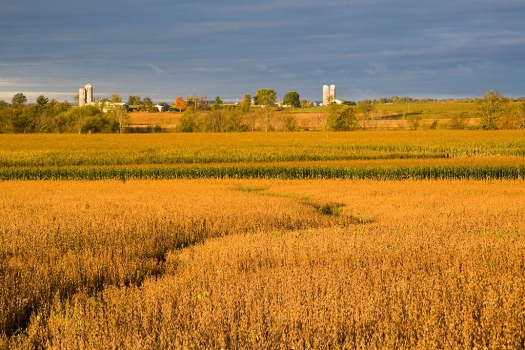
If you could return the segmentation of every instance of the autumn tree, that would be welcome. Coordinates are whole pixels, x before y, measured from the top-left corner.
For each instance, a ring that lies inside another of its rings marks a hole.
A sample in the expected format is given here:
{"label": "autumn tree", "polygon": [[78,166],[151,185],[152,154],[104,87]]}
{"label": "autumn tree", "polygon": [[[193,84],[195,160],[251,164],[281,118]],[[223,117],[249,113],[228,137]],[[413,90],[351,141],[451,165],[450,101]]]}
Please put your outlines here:
{"label": "autumn tree", "polygon": [[498,124],[501,117],[508,112],[509,100],[497,91],[488,90],[485,94],[484,97],[475,99],[475,103],[477,104],[477,112],[481,119],[481,124],[482,128],[487,130],[494,129],[498,129]]}
{"label": "autumn tree", "polygon": [[243,112],[249,112],[251,107],[251,95],[249,94],[243,94],[241,103],[239,103],[239,106]]}
{"label": "autumn tree", "polygon": [[187,105],[186,101],[180,96],[178,96],[175,101],[175,108],[179,110],[179,112],[181,112],[186,109]]}

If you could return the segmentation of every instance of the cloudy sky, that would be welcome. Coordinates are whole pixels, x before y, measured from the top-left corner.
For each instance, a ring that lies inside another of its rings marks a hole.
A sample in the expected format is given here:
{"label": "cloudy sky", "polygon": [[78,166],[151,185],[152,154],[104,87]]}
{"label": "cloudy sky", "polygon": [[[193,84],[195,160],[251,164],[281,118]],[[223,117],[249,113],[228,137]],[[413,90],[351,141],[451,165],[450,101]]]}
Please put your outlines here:
{"label": "cloudy sky", "polygon": [[71,101],[80,87],[90,82],[96,97],[108,97],[115,91],[125,98],[136,94],[159,101],[173,102],[177,96],[206,95],[211,99],[218,95],[224,100],[240,99],[243,93],[254,95],[258,88],[273,88],[280,99],[287,91],[297,91],[302,99],[321,100],[322,85],[336,84],[338,98],[353,100],[397,96],[441,98],[482,96],[487,89],[498,90],[506,96],[517,97],[525,96],[525,0],[359,0],[84,0],[18,0],[2,2],[0,14],[0,98],[9,101],[16,92],[23,92],[32,103],[38,95]]}

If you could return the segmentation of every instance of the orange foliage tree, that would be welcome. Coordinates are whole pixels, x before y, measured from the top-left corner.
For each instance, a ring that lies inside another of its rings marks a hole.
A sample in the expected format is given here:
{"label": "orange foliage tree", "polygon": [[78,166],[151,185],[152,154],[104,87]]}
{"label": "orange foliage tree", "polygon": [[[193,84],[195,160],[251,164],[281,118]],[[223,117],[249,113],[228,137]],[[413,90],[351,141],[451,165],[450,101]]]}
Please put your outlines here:
{"label": "orange foliage tree", "polygon": [[186,101],[180,96],[176,98],[175,103],[175,108],[176,108],[180,111],[185,110],[187,105]]}
{"label": "orange foliage tree", "polygon": [[251,95],[247,94],[243,94],[241,103],[239,103],[240,106],[242,111],[246,112],[250,110],[251,104]]}

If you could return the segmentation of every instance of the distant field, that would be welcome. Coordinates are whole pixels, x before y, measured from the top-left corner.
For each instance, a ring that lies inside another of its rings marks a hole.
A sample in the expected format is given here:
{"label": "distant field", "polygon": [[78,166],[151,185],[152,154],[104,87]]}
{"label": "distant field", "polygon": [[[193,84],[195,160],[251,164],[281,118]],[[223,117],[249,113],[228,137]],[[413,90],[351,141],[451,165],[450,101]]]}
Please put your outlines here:
{"label": "distant field", "polygon": [[[467,118],[467,125],[476,127],[479,123],[479,118],[475,113],[476,103],[463,103],[451,101],[452,102],[421,103],[405,104],[379,104],[375,105],[375,110],[371,115],[373,121],[369,122],[361,122],[362,126],[375,129],[405,129],[410,127],[410,120],[414,118],[422,118],[421,127],[428,126],[432,121],[437,120],[439,125],[444,127],[450,119],[461,115]],[[151,113],[145,112],[130,112],[130,119],[131,126],[153,126],[157,125],[163,128],[173,129],[183,113],[175,112]],[[326,114],[326,107],[312,107],[310,108],[287,108],[275,114],[294,115],[298,122],[298,126],[303,128],[307,127],[311,128],[315,125],[317,120]],[[510,113],[517,115],[523,115],[525,112],[519,110],[521,103],[513,103],[510,104]],[[353,106],[356,110],[358,118],[363,118],[363,114],[359,112],[358,106]]]}
{"label": "distant field", "polygon": [[130,120],[130,126],[152,126],[159,125],[166,128],[174,128],[179,119],[182,115],[182,113],[174,112],[156,112],[152,113],[146,112],[129,112]]}
{"label": "distant field", "polygon": [[[426,119],[448,119],[465,112],[469,118],[476,118],[475,110],[477,105],[473,102],[467,103],[452,101],[448,101],[446,102],[417,103],[401,104],[376,104],[373,116],[378,117],[384,117],[388,116],[393,117],[400,117],[407,114],[410,115],[419,115]],[[295,113],[321,113],[325,111],[325,107],[312,107],[303,109],[299,108],[295,109]],[[521,108],[521,102],[511,102],[510,105],[511,113],[518,114],[518,109]],[[287,108],[286,111],[291,113],[291,109]],[[358,112],[359,106],[354,106]],[[519,113],[524,113],[524,110]]]}

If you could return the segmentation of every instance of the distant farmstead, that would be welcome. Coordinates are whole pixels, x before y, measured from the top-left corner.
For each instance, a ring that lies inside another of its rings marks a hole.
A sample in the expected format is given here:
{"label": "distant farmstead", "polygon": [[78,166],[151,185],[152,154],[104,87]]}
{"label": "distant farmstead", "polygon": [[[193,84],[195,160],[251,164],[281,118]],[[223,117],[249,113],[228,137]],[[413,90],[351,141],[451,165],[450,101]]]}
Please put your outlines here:
{"label": "distant farmstead", "polygon": [[355,103],[351,101],[337,99],[336,96],[336,89],[335,85],[324,85],[323,87],[322,102],[322,106],[326,106],[332,103],[335,103],[339,105],[354,105]]}
{"label": "distant farmstead", "polygon": [[79,105],[81,107],[85,106],[87,104],[91,104],[93,101],[93,90],[92,86],[88,83],[89,84],[86,84],[84,88],[80,88],[78,93]]}

